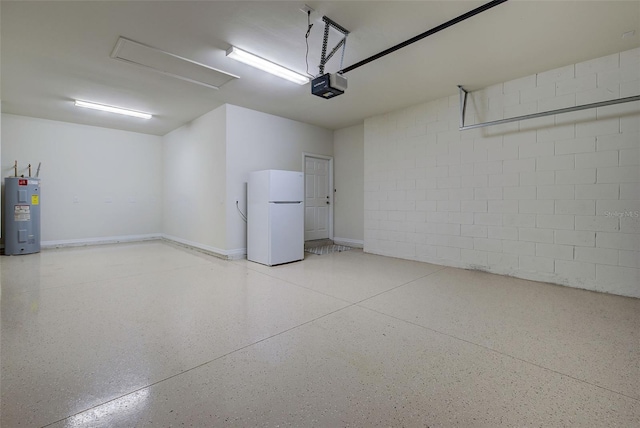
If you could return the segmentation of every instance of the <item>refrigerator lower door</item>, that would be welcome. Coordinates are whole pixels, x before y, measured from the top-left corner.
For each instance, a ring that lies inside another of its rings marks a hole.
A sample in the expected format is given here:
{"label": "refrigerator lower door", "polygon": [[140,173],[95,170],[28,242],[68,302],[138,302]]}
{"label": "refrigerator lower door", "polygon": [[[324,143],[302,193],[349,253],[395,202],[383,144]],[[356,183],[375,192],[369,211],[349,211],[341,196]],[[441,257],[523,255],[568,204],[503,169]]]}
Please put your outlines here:
{"label": "refrigerator lower door", "polygon": [[301,260],[304,258],[304,215],[302,202],[297,203],[269,203],[269,218],[270,222],[269,235],[269,265],[276,265]]}
{"label": "refrigerator lower door", "polygon": [[248,202],[247,241],[247,260],[267,265],[269,264],[269,206],[272,205],[265,202],[257,202],[250,200]]}

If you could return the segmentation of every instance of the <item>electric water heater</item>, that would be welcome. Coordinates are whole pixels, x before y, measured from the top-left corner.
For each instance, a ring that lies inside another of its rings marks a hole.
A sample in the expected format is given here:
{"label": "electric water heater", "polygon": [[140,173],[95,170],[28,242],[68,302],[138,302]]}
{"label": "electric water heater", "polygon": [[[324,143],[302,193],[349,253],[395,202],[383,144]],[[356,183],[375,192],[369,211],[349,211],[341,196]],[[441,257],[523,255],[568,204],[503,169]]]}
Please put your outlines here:
{"label": "electric water heater", "polygon": [[4,233],[5,255],[14,255],[35,253],[40,252],[40,178],[5,177],[5,198],[4,209],[5,229]]}

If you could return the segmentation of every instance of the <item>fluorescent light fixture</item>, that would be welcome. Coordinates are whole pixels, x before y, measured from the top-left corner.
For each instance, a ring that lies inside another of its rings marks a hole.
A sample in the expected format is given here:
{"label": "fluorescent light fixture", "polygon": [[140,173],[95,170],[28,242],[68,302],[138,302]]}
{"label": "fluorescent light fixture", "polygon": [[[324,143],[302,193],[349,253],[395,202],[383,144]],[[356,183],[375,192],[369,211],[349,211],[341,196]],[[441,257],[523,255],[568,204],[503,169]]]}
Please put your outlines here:
{"label": "fluorescent light fixture", "polygon": [[105,105],[89,102],[79,100],[75,100],[75,106],[109,112],[119,114],[135,117],[143,119],[151,119],[152,115],[150,114],[117,107]]}
{"label": "fluorescent light fixture", "polygon": [[260,57],[232,46],[226,53],[226,56],[267,72],[295,83],[303,85],[309,82],[309,78],[306,76],[298,73]]}

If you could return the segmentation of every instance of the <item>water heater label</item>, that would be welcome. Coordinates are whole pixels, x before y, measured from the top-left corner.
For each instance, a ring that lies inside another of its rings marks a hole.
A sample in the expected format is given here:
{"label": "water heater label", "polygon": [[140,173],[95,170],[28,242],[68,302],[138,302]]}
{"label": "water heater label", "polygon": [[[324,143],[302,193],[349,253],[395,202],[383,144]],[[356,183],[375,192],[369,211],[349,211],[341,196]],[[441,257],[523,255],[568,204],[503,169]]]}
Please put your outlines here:
{"label": "water heater label", "polygon": [[18,181],[20,186],[24,186],[28,185],[28,180],[26,179],[19,179]]}
{"label": "water heater label", "polygon": [[14,220],[17,222],[30,221],[30,206],[28,205],[15,205],[14,208]]}
{"label": "water heater label", "polygon": [[35,194],[31,196],[31,204],[34,205],[39,205],[39,195]]}

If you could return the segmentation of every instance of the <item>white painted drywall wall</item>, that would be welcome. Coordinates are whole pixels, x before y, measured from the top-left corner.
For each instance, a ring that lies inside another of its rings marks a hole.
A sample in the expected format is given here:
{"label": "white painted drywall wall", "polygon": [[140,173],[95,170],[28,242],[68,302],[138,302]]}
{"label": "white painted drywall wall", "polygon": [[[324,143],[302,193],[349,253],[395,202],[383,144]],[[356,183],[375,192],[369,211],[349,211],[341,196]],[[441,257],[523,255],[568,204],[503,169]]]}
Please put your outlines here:
{"label": "white painted drywall wall", "polygon": [[[365,127],[365,252],[488,271],[635,297],[640,296],[640,102],[624,104],[467,131],[459,131],[459,97],[455,96],[366,119]],[[634,49],[499,84],[473,94],[469,102],[467,124],[640,94],[640,49]]]}
{"label": "white painted drywall wall", "polygon": [[227,106],[222,106],[210,112],[168,134],[163,137],[164,157],[164,175],[163,179],[164,199],[162,232],[170,238],[224,255],[226,247],[226,213],[225,209],[226,175],[226,126]]}
{"label": "white painted drywall wall", "polygon": [[43,244],[75,240],[95,240],[100,238],[159,234],[161,230],[161,207],[162,145],[160,137],[130,132],[14,115],[2,114],[2,177],[12,176],[14,159],[19,161],[19,174],[27,174],[27,164],[32,163],[32,172],[35,176],[38,163],[43,162],[40,176],[42,180],[41,215],[42,239]]}
{"label": "white painted drywall wall", "polygon": [[[2,129],[1,125],[2,121],[2,116],[0,113],[0,165],[2,165]],[[0,199],[0,225],[2,224],[3,210],[1,209],[2,203],[2,199]],[[0,240],[2,240],[2,238],[3,232],[2,227],[0,227]],[[0,90],[0,105],[2,104],[2,100],[1,87]],[[0,72],[2,68],[1,65],[1,60],[0,62]],[[1,45],[1,34],[0,36],[0,47]],[[0,82],[2,81],[1,78],[1,71],[0,74]],[[3,198],[2,194],[0,198]],[[2,192],[0,192],[1,195]],[[1,11],[1,6],[0,9]],[[0,57],[1,59],[1,54]]]}
{"label": "white painted drywall wall", "polygon": [[334,180],[336,191],[334,198],[334,232],[335,240],[353,245],[362,245],[364,238],[364,123],[334,131]]}
{"label": "white painted drywall wall", "polygon": [[323,128],[236,106],[227,104],[227,198],[227,250],[235,254],[241,254],[246,251],[246,224],[237,212],[235,202],[239,198],[242,211],[246,213],[246,186],[249,172],[267,169],[277,169],[303,171],[302,158],[303,152],[329,156],[333,156],[333,138],[332,131]]}

